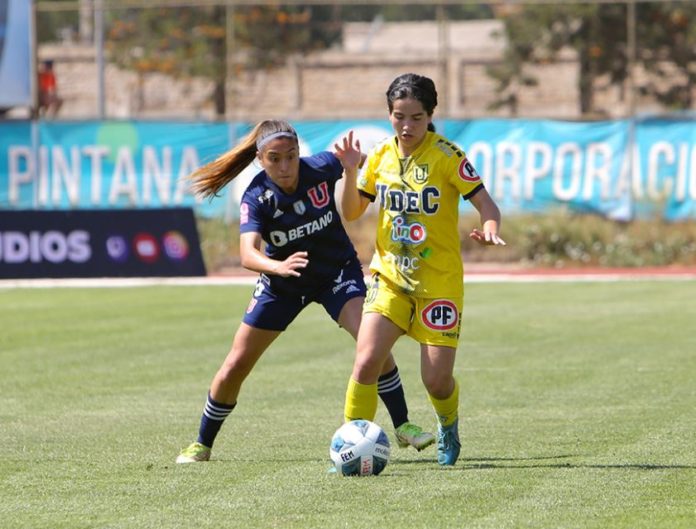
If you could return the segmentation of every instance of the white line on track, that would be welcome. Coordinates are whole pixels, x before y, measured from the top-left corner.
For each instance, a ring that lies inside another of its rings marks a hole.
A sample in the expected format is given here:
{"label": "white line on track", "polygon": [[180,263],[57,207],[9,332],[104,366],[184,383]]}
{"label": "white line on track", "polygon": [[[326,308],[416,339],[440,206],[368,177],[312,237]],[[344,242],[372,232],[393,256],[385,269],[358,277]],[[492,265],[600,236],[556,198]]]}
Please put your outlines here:
{"label": "white line on track", "polygon": [[[251,285],[255,283],[257,275],[246,274],[230,276],[183,277],[111,278],[32,279],[8,279],[0,280],[0,289],[27,288],[105,288],[138,287],[165,285],[196,286],[231,285]],[[696,269],[692,272],[670,273],[653,272],[641,273],[638,268],[635,272],[569,273],[537,273],[533,272],[517,273],[465,273],[465,283],[497,283],[516,282],[520,283],[577,282],[656,281],[696,281]]]}

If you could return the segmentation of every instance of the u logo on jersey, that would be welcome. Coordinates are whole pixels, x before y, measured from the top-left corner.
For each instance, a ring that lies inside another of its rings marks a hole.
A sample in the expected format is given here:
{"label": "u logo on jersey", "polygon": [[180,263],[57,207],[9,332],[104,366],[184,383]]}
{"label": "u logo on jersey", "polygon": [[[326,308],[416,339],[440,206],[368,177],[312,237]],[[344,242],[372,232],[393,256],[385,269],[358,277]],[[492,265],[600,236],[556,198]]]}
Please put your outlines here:
{"label": "u logo on jersey", "polygon": [[328,204],[330,200],[330,196],[328,192],[328,187],[326,182],[323,182],[317,186],[310,188],[307,193],[311,202],[314,207],[319,209],[324,207]]}
{"label": "u logo on jersey", "polygon": [[414,167],[413,172],[413,178],[416,183],[422,184],[426,182],[428,178],[428,173],[429,167],[427,163],[422,165],[418,165]]}
{"label": "u logo on jersey", "polygon": [[425,307],[421,313],[421,318],[424,324],[429,328],[438,331],[444,331],[452,329],[457,326],[459,318],[458,310],[455,304],[448,300],[442,299],[434,301]]}

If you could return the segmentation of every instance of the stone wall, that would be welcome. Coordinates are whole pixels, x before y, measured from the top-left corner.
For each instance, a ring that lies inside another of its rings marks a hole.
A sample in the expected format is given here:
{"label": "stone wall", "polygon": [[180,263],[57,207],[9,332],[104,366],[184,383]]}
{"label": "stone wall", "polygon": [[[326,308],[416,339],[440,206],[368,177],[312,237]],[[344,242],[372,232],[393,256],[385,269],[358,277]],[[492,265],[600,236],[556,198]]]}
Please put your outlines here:
{"label": "stone wall", "polygon": [[[104,71],[105,111],[107,117],[117,119],[148,118],[198,118],[209,119],[214,116],[210,96],[212,92],[212,83],[204,79],[175,79],[165,75],[156,73],[139,76],[134,72],[122,70],[115,65],[107,62]],[[71,44],[41,46],[38,56],[39,61],[53,58],[59,93],[64,101],[59,117],[63,119],[85,119],[98,117],[98,73],[95,50],[90,46]]]}

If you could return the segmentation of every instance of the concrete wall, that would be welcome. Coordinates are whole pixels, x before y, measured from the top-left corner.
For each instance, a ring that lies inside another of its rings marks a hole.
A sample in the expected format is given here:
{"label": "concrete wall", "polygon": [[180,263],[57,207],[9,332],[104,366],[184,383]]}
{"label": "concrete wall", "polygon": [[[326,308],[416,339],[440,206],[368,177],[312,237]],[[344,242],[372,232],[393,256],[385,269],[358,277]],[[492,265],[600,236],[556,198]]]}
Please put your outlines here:
{"label": "concrete wall", "polygon": [[[269,69],[255,69],[243,64],[237,65],[235,75],[228,80],[228,110],[224,119],[255,120],[271,117],[302,119],[382,118],[386,116],[385,90],[395,77],[406,72],[415,72],[432,77],[438,88],[440,103],[436,112],[439,118],[511,117],[508,107],[495,110],[490,107],[496,97],[496,84],[486,73],[488,68],[500,62],[504,48],[501,22],[492,20],[451,23],[441,27],[432,22],[345,24],[342,47],[308,55],[291,57],[283,67]],[[105,105],[107,118],[140,119],[164,118],[216,119],[212,101],[213,85],[209,80],[198,78],[177,78],[157,73],[138,75],[107,63],[105,71]],[[579,119],[578,67],[574,52],[568,51],[555,60],[526,67],[527,71],[538,78],[538,85],[515,87],[518,117]],[[67,119],[96,118],[98,109],[97,72],[93,47],[75,44],[42,46],[38,57],[54,59],[60,94],[65,99],[60,118]],[[628,103],[621,89],[609,87],[596,91],[601,117],[624,117]],[[655,110],[654,104],[638,110]]]}

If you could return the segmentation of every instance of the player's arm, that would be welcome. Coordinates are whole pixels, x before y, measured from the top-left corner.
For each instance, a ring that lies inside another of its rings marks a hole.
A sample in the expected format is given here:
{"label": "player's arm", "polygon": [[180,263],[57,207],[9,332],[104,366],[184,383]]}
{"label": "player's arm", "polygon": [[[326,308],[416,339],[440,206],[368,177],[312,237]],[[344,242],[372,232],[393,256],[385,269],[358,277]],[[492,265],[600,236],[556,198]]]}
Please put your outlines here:
{"label": "player's arm", "polygon": [[357,169],[354,171],[344,170],[344,186],[341,201],[341,207],[342,213],[346,221],[351,221],[360,217],[369,205],[370,200],[359,192],[357,186]]}
{"label": "player's arm", "polygon": [[367,157],[360,150],[360,144],[358,140],[353,141],[353,131],[350,131],[347,136],[343,138],[341,142],[334,145],[335,151],[335,155],[339,160],[343,167],[344,185],[341,200],[341,209],[345,220],[349,221],[354,220],[360,217],[370,203],[369,199],[360,194],[357,187],[357,177],[359,169],[364,163]]}
{"label": "player's arm", "polygon": [[506,243],[498,235],[501,222],[501,215],[499,209],[485,188],[480,188],[474,195],[469,198],[470,201],[478,211],[480,216],[482,226],[482,230],[474,228],[469,235],[471,239],[484,245],[505,245]]}
{"label": "player's arm", "polygon": [[292,276],[297,277],[301,275],[300,271],[308,265],[307,252],[303,251],[294,253],[286,259],[282,261],[272,259],[261,252],[261,245],[262,241],[261,234],[257,232],[245,232],[240,234],[240,249],[241,263],[244,268],[260,273],[271,275],[278,275],[284,277]]}

